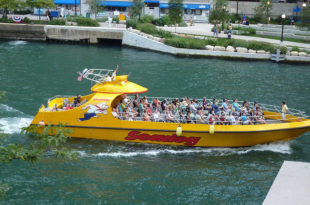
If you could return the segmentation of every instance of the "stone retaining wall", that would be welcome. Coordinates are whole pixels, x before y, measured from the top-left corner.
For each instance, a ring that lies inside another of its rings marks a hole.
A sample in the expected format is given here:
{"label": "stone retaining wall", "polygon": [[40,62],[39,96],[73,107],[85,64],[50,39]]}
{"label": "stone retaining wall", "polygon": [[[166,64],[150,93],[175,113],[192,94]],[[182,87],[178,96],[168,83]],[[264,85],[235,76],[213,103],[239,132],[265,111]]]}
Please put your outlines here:
{"label": "stone retaining wall", "polygon": [[14,24],[0,23],[0,39],[7,39],[26,40],[45,40],[46,38],[46,36],[44,30],[44,25],[40,25],[22,24]]}

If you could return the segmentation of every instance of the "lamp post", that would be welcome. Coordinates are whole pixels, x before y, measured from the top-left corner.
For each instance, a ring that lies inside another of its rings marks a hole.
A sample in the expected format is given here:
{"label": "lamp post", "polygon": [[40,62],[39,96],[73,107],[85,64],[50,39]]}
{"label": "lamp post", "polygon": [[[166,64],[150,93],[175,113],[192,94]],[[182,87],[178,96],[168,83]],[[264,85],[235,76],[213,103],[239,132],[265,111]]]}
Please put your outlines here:
{"label": "lamp post", "polygon": [[267,25],[269,22],[269,14],[268,14],[270,2],[269,0],[267,2]]}
{"label": "lamp post", "polygon": [[282,21],[282,26],[281,39],[281,43],[283,43],[283,38],[284,24],[284,20],[286,17],[286,15],[284,14],[281,15]]}
{"label": "lamp post", "polygon": [[76,4],[77,4],[76,0],[74,1],[75,5],[75,17],[77,15],[76,8]]}
{"label": "lamp post", "polygon": [[[226,20],[223,18],[223,22],[222,22],[222,31],[224,33],[224,21]],[[226,9],[226,6],[225,5],[222,7],[223,8],[223,12],[225,12]],[[224,14],[224,13],[223,13]]]}

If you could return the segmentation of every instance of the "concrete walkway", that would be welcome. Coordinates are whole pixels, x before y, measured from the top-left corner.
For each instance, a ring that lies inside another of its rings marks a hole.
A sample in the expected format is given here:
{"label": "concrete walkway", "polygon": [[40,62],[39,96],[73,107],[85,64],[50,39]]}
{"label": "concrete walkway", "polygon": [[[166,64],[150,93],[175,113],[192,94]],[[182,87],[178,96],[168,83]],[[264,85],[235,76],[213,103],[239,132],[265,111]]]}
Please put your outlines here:
{"label": "concrete walkway", "polygon": [[303,205],[310,204],[310,163],[302,162],[284,161],[281,168],[272,185],[262,205]]}
{"label": "concrete walkway", "polygon": [[[211,31],[213,26],[212,24],[201,23],[197,23],[192,26],[184,27],[158,27],[164,30],[176,33],[177,33],[189,34],[194,35],[213,36],[213,32]],[[266,38],[256,37],[241,35],[233,35],[232,38],[236,39],[247,40],[251,40],[255,41],[266,42],[280,45],[280,41],[278,40],[270,39]],[[287,46],[295,46],[310,49],[310,44],[293,42],[288,41],[284,41],[283,44]],[[219,34],[219,37],[223,38],[227,38],[227,34]]]}

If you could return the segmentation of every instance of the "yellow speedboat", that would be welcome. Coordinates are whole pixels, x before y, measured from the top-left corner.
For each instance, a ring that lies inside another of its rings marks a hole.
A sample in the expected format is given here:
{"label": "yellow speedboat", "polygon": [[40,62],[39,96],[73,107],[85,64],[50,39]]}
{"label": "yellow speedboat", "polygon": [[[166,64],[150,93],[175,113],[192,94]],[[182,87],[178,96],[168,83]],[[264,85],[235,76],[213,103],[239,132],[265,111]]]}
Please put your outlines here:
{"label": "yellow speedboat", "polygon": [[[129,94],[137,94],[147,92],[148,89],[127,80],[128,75],[116,76],[116,71],[99,69],[85,69],[80,75],[79,79],[84,78],[97,83],[91,88],[92,94],[84,96],[56,96],[50,99],[47,107],[43,106],[41,107],[30,125],[46,125],[48,124],[56,126],[60,123],[64,125],[72,130],[71,137],[121,141],[130,142],[147,143],[171,145],[211,147],[233,147],[250,146],[282,140],[291,140],[301,135],[310,130],[310,122],[305,113],[297,110],[290,109],[284,119],[276,106],[260,105],[263,109],[264,117],[264,125],[254,120],[246,125],[242,125],[241,121],[232,123],[227,121],[223,123],[200,118],[200,120],[190,119],[189,123],[184,120],[173,118],[160,120],[160,117],[155,117],[146,110],[144,118],[142,113],[137,116],[132,116],[133,110],[129,111],[125,104],[133,98]],[[124,115],[115,109],[117,108],[126,111]],[[160,98],[151,98],[155,101],[160,102]],[[141,101],[149,100],[150,98],[146,98]],[[147,106],[140,109],[149,109]]]}

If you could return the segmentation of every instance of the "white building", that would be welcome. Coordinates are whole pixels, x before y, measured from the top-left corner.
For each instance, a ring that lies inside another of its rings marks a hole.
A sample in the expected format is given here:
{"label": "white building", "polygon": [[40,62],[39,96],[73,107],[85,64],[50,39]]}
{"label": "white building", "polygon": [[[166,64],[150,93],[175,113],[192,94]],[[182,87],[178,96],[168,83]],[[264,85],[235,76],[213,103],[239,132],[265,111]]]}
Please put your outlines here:
{"label": "white building", "polygon": [[[187,0],[183,1],[184,7],[183,17],[186,21],[193,17],[193,20],[197,22],[207,22],[208,20],[210,8],[212,7],[213,0]],[[102,11],[97,14],[97,18],[103,17],[114,16],[114,11],[118,11],[123,14],[128,18],[130,18],[130,8],[133,4],[133,0],[111,0],[107,1],[101,1],[100,5],[104,6],[104,11]],[[68,10],[70,15],[74,14],[76,10],[78,15],[86,16],[90,16],[95,17],[91,13],[88,2],[90,0],[54,0],[55,4],[56,4],[60,7],[64,7]],[[159,18],[169,13],[168,4],[169,0],[144,0],[143,14],[153,15],[155,18]]]}

